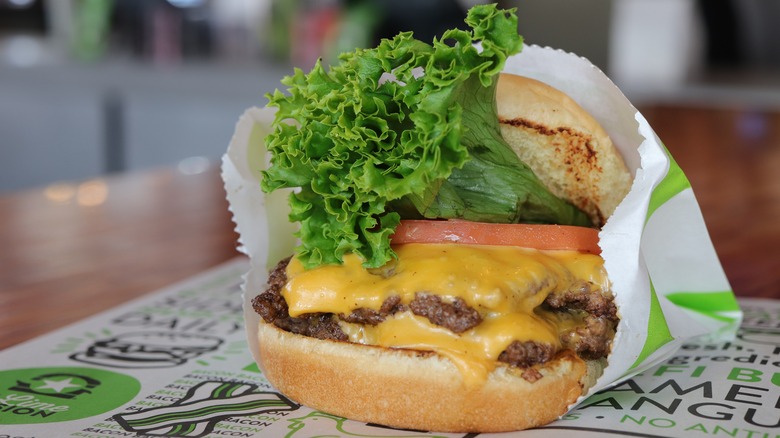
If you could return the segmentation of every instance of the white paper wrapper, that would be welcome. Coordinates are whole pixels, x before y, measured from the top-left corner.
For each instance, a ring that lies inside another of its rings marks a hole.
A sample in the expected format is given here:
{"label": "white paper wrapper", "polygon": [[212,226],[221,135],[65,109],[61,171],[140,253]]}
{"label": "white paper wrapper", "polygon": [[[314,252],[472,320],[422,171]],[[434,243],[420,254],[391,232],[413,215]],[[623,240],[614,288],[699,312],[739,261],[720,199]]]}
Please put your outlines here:
{"label": "white paper wrapper", "polygon": [[[584,58],[548,48],[527,45],[520,54],[508,59],[505,71],[538,79],[565,92],[592,114],[604,127],[623,156],[634,178],[632,189],[600,232],[600,246],[621,318],[608,365],[591,393],[623,380],[669,357],[682,342],[701,337],[717,340],[732,337],[741,320],[742,315],[712,245],[697,203],[686,178],[644,118],[604,74]],[[223,176],[228,197],[240,237],[241,250],[250,256],[252,268],[245,278],[245,313],[249,338],[255,340],[255,328],[259,318],[246,303],[265,286],[268,269],[280,259],[292,253],[295,243],[292,233],[294,229],[287,221],[287,193],[263,194],[259,187],[259,172],[267,163],[262,139],[269,133],[272,111],[252,107],[241,117],[223,163]]]}

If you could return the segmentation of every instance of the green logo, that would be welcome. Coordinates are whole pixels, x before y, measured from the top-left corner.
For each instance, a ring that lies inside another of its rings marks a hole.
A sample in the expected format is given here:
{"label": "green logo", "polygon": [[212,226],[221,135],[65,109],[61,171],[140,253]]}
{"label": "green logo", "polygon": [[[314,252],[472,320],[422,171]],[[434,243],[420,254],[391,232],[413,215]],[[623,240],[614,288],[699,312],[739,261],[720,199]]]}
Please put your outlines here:
{"label": "green logo", "polygon": [[0,371],[0,424],[32,424],[58,422],[86,418],[110,411],[126,403],[138,394],[142,385],[135,378],[114,372],[90,368],[72,367],[50,367],[48,368],[31,368]]}
{"label": "green logo", "polygon": [[280,394],[272,392],[256,392],[258,385],[235,382],[205,381],[189,390],[183,398],[167,406],[156,407],[144,410],[119,414],[113,417],[125,430],[142,434],[183,437],[202,437],[212,433],[220,421],[230,417],[240,417],[267,413],[297,410],[299,406]]}

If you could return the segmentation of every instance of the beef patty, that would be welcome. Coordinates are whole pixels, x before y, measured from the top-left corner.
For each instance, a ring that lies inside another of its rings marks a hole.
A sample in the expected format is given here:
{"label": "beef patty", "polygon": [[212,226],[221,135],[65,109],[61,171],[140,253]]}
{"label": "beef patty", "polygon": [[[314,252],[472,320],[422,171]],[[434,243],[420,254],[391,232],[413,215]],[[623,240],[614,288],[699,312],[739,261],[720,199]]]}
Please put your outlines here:
{"label": "beef patty", "polygon": [[[478,311],[459,298],[449,302],[436,295],[421,291],[416,294],[412,301],[405,305],[399,296],[392,296],[386,299],[378,310],[363,308],[354,309],[350,314],[310,313],[295,317],[289,315],[288,306],[281,292],[287,282],[286,270],[290,257],[280,261],[270,274],[267,289],[252,300],[253,309],[267,322],[289,332],[321,339],[348,342],[348,337],[339,326],[339,321],[375,326],[394,313],[408,311],[426,318],[433,324],[446,328],[455,333],[462,333],[478,325],[482,320]],[[576,318],[583,322],[574,328],[564,332],[560,336],[563,349],[573,350],[584,359],[593,360],[607,357],[618,320],[615,304],[610,293],[592,291],[588,283],[583,282],[568,290],[550,294],[541,307],[545,311],[554,313],[566,318]],[[498,361],[522,368],[527,368],[553,359],[558,352],[553,345],[529,341],[513,341],[498,357]]]}

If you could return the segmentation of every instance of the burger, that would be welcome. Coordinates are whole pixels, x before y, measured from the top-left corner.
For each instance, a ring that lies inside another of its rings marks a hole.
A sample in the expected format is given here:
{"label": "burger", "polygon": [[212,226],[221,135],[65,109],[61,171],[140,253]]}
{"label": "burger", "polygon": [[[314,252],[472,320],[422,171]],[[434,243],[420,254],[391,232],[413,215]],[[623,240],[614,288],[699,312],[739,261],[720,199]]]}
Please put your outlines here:
{"label": "burger", "polygon": [[300,70],[282,80],[288,90],[267,96],[276,110],[272,133],[264,140],[271,159],[260,184],[264,192],[289,188],[290,219],[298,224],[299,247],[270,272],[266,289],[256,291],[251,306],[262,317],[251,341],[258,343],[258,362],[267,379],[283,394],[309,407],[356,420],[400,428],[449,432],[498,432],[542,426],[561,416],[593,385],[607,363],[620,316],[600,254],[597,234],[630,188],[631,178],[621,157],[601,125],[564,93],[534,79],[501,73],[506,59],[523,48],[514,11],[479,4],[469,11],[466,21],[471,30],[451,30],[429,45],[404,32],[374,48],[345,53],[327,70],[319,63],[307,74]]}

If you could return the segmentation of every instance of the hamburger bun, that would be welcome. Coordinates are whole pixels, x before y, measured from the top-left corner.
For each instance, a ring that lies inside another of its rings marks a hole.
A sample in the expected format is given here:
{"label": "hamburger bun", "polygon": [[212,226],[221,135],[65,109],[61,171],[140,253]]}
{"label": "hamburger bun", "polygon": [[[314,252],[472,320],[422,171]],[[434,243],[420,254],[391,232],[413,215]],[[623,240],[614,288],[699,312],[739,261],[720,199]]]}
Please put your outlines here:
{"label": "hamburger bun", "polygon": [[285,395],[312,408],[360,421],[382,424],[398,428],[447,432],[498,432],[525,429],[549,423],[564,414],[569,406],[593,384],[604,368],[601,361],[584,361],[569,351],[535,369],[544,376],[533,384],[522,377],[519,370],[499,365],[482,385],[466,385],[459,370],[448,360],[435,354],[411,350],[391,349],[318,339],[286,332],[262,321],[257,330],[260,358],[259,364],[266,378]]}
{"label": "hamburger bun", "polygon": [[[445,432],[496,432],[526,429],[550,423],[564,414],[595,382],[602,373],[607,359],[585,361],[570,350],[561,350],[550,361],[523,369],[498,362],[486,379],[476,384],[465,381],[461,370],[449,359],[434,352],[388,348],[313,338],[288,332],[261,320],[257,329],[258,363],[271,384],[291,399],[316,409],[358,420],[401,428]],[[535,80],[503,74],[498,81],[497,102],[502,134],[516,153],[554,193],[584,210],[598,226],[603,224],[629,189],[631,178],[622,159],[606,133],[592,117],[564,93]]]}
{"label": "hamburger bun", "polygon": [[497,84],[497,108],[502,136],[523,162],[527,164],[553,194],[567,200],[590,216],[595,226],[602,226],[630,189],[631,177],[622,158],[605,131],[593,117],[566,94],[542,82],[525,77],[502,73]]}

